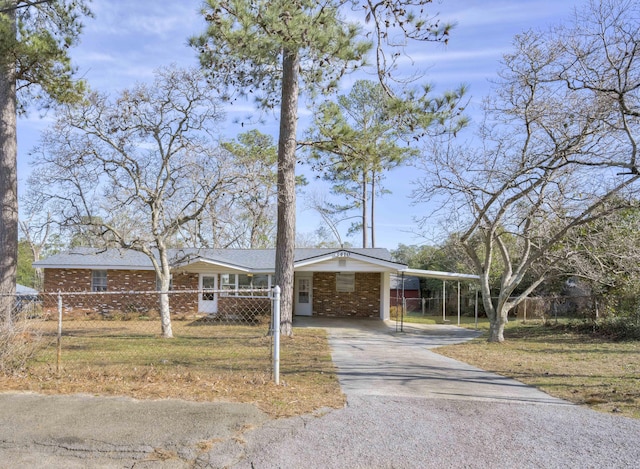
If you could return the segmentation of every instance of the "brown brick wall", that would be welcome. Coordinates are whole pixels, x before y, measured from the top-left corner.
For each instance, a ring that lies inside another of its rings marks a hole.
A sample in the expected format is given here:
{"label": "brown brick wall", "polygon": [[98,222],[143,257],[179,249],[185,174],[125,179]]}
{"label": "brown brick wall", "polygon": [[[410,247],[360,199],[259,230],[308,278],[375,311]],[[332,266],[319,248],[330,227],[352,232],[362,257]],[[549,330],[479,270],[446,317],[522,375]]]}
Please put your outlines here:
{"label": "brown brick wall", "polygon": [[343,317],[380,318],[380,295],[381,273],[355,273],[355,292],[336,292],[336,275],[332,272],[313,274],[313,314],[322,317]]}
{"label": "brown brick wall", "polygon": [[43,290],[46,292],[67,291],[90,291],[91,287],[91,270],[79,269],[44,269],[44,286]]}
{"label": "brown brick wall", "polygon": [[[355,273],[355,292],[336,292],[336,275],[332,272],[313,274],[313,314],[322,317],[345,317],[380,318],[380,295],[381,273]],[[124,294],[65,296],[63,301],[66,312],[89,315],[96,313],[103,315],[125,315],[129,314],[151,316],[157,315],[157,294],[137,295]],[[44,292],[89,292],[91,288],[91,269],[45,269]],[[107,292],[156,291],[156,277],[154,271],[141,271],[109,270],[107,276]],[[195,315],[198,311],[198,293],[171,294],[170,301],[172,313],[178,317]],[[173,274],[173,290],[197,290],[199,277],[196,273],[181,273]],[[225,314],[235,315],[239,313],[238,307],[230,299],[219,297],[219,310]],[[252,311],[270,310],[269,299],[256,299],[256,305],[249,305]],[[45,307],[57,309],[56,296],[46,296]],[[245,309],[247,302],[241,303]]]}
{"label": "brown brick wall", "polygon": [[[149,291],[156,292],[156,276],[154,271],[108,270],[107,277],[107,293],[91,295],[63,295],[64,313],[75,316],[113,316],[118,317],[138,316],[158,317],[158,297],[157,293],[143,294],[113,294],[113,292]],[[44,292],[91,292],[91,269],[45,269]],[[198,293],[185,293],[183,294],[171,294],[170,301],[172,315],[177,318],[192,316],[198,313]],[[179,273],[173,275],[173,290],[198,290],[198,274]],[[44,295],[44,307],[51,312],[57,309],[57,297],[53,295]]]}

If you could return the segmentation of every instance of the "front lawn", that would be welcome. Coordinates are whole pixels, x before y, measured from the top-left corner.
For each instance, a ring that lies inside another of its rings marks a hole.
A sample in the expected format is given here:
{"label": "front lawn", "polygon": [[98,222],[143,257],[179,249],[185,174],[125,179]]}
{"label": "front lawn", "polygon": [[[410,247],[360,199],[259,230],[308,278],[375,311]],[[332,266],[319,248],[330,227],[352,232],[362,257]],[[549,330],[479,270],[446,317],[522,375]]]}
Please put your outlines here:
{"label": "front lawn", "polygon": [[640,341],[615,342],[572,331],[562,325],[547,325],[532,323],[523,324],[519,321],[511,321],[505,332],[505,342],[500,344],[486,342],[486,335],[467,343],[434,349],[438,353],[501,375],[511,377],[540,389],[552,395],[579,404],[583,404],[600,411],[618,413],[629,417],[640,418]]}
{"label": "front lawn", "polygon": [[325,332],[320,329],[296,329],[294,338],[281,338],[280,387],[272,383],[271,340],[264,327],[248,326],[229,326],[183,321],[173,321],[174,339],[158,338],[158,324],[141,321],[64,321],[62,342],[61,369],[58,374],[56,367],[55,321],[46,321],[39,326],[44,329],[47,346],[38,352],[25,368],[12,375],[0,376],[0,390],[22,390],[46,393],[88,393],[96,395],[123,395],[140,399],[177,398],[198,401],[228,401],[253,403],[275,417],[305,414],[321,407],[342,407],[345,401],[336,377]]}

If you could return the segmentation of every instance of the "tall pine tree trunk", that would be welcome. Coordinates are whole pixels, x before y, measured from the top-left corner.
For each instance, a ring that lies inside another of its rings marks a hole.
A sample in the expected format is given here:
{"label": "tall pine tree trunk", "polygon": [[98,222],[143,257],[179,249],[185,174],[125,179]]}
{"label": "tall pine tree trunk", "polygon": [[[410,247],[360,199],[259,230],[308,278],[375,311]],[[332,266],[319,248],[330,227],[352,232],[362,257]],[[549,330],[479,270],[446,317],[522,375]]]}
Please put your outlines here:
{"label": "tall pine tree trunk", "polygon": [[370,217],[371,223],[371,248],[376,248],[375,231],[375,198],[376,200],[375,188],[376,176],[375,171],[372,171],[371,194],[371,213]]}
{"label": "tall pine tree trunk", "polygon": [[[17,164],[16,93],[15,63],[0,64],[0,210],[0,294],[15,295],[16,283],[18,239]],[[11,296],[0,296],[0,321],[10,324],[14,301]],[[15,10],[10,10],[5,13],[11,22],[15,33]]]}
{"label": "tall pine tree trunk", "polygon": [[281,289],[281,333],[288,336],[292,336],[292,327],[294,299],[294,266],[296,203],[295,185],[297,114],[299,91],[299,57],[298,52],[285,50],[283,56],[283,72],[279,138],[278,147],[278,169],[277,176],[278,192],[276,250],[275,282]]}
{"label": "tall pine tree trunk", "polygon": [[362,201],[362,247],[367,249],[368,245],[368,209],[369,211],[368,202],[368,189],[367,174],[366,170],[363,171],[362,186],[362,195],[361,193]]}

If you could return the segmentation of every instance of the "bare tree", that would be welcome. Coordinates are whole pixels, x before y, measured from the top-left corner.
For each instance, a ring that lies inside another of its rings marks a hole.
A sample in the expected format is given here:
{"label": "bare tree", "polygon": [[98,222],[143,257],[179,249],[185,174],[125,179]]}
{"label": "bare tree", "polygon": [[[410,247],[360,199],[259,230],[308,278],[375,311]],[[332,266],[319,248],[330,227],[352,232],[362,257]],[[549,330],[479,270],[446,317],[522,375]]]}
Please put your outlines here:
{"label": "bare tree", "polygon": [[275,243],[275,224],[277,188],[276,183],[277,152],[272,137],[253,130],[239,135],[235,140],[222,142],[221,146],[226,150],[228,158],[236,168],[238,176],[234,188],[212,199],[203,216],[180,228],[180,238],[185,245],[220,248],[250,248],[254,249],[272,247]]}
{"label": "bare tree", "polygon": [[[40,175],[41,196],[59,203],[61,222],[68,226],[86,226],[98,229],[105,243],[139,251],[147,255],[154,266],[161,292],[168,292],[170,284],[170,261],[167,250],[174,242],[180,227],[199,219],[216,196],[232,190],[238,177],[227,154],[216,144],[211,129],[216,129],[222,115],[216,96],[198,71],[169,68],[158,71],[154,82],[123,91],[114,99],[93,93],[82,106],[70,107],[59,113],[55,125],[44,133],[35,164],[36,176]],[[168,295],[160,294],[160,306],[163,337],[172,337]]]}
{"label": "bare tree", "polygon": [[344,242],[337,226],[343,222],[359,218],[358,215],[353,216],[349,216],[342,207],[338,206],[329,200],[326,193],[317,190],[308,193],[305,202],[305,208],[311,210],[321,217],[322,223],[318,229],[322,238],[322,242],[327,242],[326,238],[333,238],[337,246],[344,246]]}
{"label": "bare tree", "polygon": [[[28,219],[19,221],[20,230],[24,241],[28,244],[34,262],[39,261],[49,241],[50,232],[52,227],[51,214],[47,212],[45,220],[36,220],[33,213]],[[36,288],[42,288],[43,284],[43,273],[42,269],[35,269],[36,283]]]}
{"label": "bare tree", "polygon": [[615,199],[610,204],[628,206],[628,208],[613,211],[610,215],[603,217],[583,226],[574,236],[562,243],[562,247],[554,257],[562,259],[563,263],[558,263],[565,271],[587,283],[596,294],[636,294],[640,285],[640,204],[639,200],[623,201]]}
{"label": "bare tree", "polygon": [[[494,98],[486,102],[486,118],[479,132],[479,145],[463,147],[456,146],[451,142],[433,148],[433,157],[424,163],[429,174],[423,179],[416,194],[420,200],[443,200],[449,226],[458,233],[460,242],[471,259],[480,278],[484,308],[491,322],[490,341],[502,341],[508,313],[539,285],[553,269],[564,241],[576,235],[576,230],[627,205],[638,189],[637,142],[640,129],[640,25],[637,21],[640,4],[625,0],[607,0],[602,2],[592,2],[570,27],[556,29],[548,33],[530,31],[516,37],[514,52],[505,56],[501,79]],[[500,290],[492,293],[489,278],[499,268]]]}

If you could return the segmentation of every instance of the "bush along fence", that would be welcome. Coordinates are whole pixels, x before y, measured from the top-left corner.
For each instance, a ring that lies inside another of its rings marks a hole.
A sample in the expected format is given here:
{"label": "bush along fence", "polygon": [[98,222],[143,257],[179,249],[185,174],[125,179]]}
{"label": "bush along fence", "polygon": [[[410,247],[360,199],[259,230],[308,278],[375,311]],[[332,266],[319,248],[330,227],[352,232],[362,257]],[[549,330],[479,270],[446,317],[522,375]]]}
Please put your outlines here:
{"label": "bush along fence", "polygon": [[278,381],[279,353],[274,350],[280,329],[273,327],[272,313],[279,304],[279,298],[270,290],[195,290],[161,293],[168,296],[173,335],[172,339],[162,338],[160,315],[160,292],[74,292],[40,293],[25,297],[4,295],[3,304],[12,308],[11,320],[1,322],[0,341],[13,343],[16,350],[18,342],[31,344],[33,350],[20,352],[21,359],[10,361],[6,356],[4,372],[28,369],[29,374],[55,370],[56,374],[71,379],[77,373],[92,373],[103,378],[111,373],[120,379],[151,372],[165,372],[170,369],[172,374],[198,376],[243,369],[248,375],[261,375]]}

